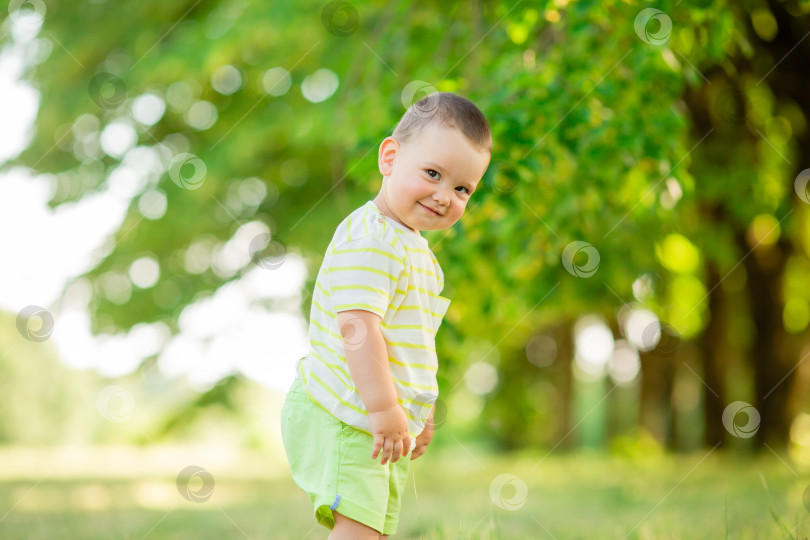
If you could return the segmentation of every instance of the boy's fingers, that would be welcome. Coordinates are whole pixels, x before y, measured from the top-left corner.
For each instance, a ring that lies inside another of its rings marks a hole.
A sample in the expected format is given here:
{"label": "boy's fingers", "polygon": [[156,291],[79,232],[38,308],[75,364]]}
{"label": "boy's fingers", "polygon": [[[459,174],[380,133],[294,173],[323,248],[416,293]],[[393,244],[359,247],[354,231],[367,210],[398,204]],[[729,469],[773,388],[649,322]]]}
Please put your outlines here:
{"label": "boy's fingers", "polygon": [[412,454],[416,451],[417,445],[409,436],[397,441],[379,436],[375,436],[372,454],[372,459],[380,458],[381,465],[385,465],[388,461],[396,462],[401,458],[406,456],[410,453]]}
{"label": "boy's fingers", "polygon": [[393,448],[391,457],[391,461],[396,463],[401,456],[402,452],[402,445],[401,441],[395,441],[393,445]]}
{"label": "boy's fingers", "polygon": [[383,447],[383,440],[381,436],[375,434],[373,445],[372,455],[371,457],[376,460],[380,451]]}
{"label": "boy's fingers", "polygon": [[389,439],[385,439],[383,446],[381,464],[385,464],[391,456],[392,452],[393,442]]}
{"label": "boy's fingers", "polygon": [[413,460],[419,457],[423,454],[425,453],[427,446],[426,444],[416,444],[414,447],[413,451],[411,453],[411,459]]}
{"label": "boy's fingers", "polygon": [[397,458],[393,461],[397,461],[402,458],[406,457],[409,451],[410,447],[410,437],[406,436],[400,441],[396,443],[400,445],[400,451],[396,457]]}

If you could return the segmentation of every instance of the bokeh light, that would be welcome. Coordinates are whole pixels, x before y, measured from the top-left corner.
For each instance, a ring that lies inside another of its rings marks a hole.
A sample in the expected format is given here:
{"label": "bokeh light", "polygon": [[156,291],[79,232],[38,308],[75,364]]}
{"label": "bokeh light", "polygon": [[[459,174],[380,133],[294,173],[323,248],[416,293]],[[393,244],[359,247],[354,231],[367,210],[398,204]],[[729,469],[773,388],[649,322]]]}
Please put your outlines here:
{"label": "bokeh light", "polygon": [[333,95],[338,88],[339,82],[337,74],[330,70],[325,68],[321,68],[311,75],[306,77],[301,85],[301,90],[304,98],[313,103],[318,103],[327,99]]}
{"label": "bokeh light", "polygon": [[600,376],[604,374],[608,362],[614,350],[614,336],[602,317],[594,315],[588,315],[579,319],[574,327],[575,345],[575,364],[584,373],[596,376]]}

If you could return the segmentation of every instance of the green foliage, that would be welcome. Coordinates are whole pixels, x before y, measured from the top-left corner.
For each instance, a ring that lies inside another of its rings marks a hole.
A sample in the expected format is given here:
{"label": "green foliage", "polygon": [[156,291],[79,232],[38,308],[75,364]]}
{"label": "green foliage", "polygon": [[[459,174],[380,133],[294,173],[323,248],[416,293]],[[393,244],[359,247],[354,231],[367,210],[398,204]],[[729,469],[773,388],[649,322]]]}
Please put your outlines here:
{"label": "green foliage", "polygon": [[0,444],[6,445],[11,443],[34,446],[45,446],[62,442],[83,440],[87,435],[87,428],[98,416],[92,400],[86,400],[86,395],[94,395],[100,377],[90,372],[75,371],[61,363],[56,352],[48,342],[27,341],[18,333],[14,315],[0,312],[0,378],[0,394],[4,397],[0,402]]}
{"label": "green foliage", "polygon": [[[100,129],[114,120],[130,117],[132,100],[148,91],[164,96],[177,81],[185,81],[193,100],[204,100],[216,106],[217,122],[201,131],[187,125],[187,104],[173,102],[156,126],[136,125],[140,145],[162,143],[174,153],[187,150],[202,157],[208,172],[199,190],[181,190],[165,173],[149,176],[144,190],[157,189],[166,194],[169,209],[160,220],[143,219],[134,200],[110,252],[88,276],[94,279],[106,271],[122,273],[139,256],[150,253],[160,261],[163,282],[154,290],[136,290],[128,303],[117,305],[98,293],[92,299],[97,329],[127,328],[140,321],[175,318],[184,305],[228,279],[209,271],[195,276],[183,268],[184,249],[205,234],[222,242],[245,220],[260,219],[291,248],[318,251],[346,212],[374,194],[380,185],[374,158],[377,142],[389,132],[404,109],[400,94],[407,81],[419,80],[469,96],[485,111],[494,130],[495,149],[485,188],[453,232],[429,235],[446,264],[448,291],[454,297],[484,279],[497,286],[465,299],[478,321],[513,320],[509,313],[523,313],[556,282],[566,281],[542,311],[579,310],[585,300],[595,310],[614,301],[599,280],[571,280],[560,264],[560,252],[572,240],[586,239],[600,250],[602,278],[623,295],[638,273],[657,267],[650,248],[658,233],[674,227],[675,213],[654,203],[661,191],[661,175],[678,162],[688,149],[688,121],[677,103],[685,84],[683,70],[666,62],[668,50],[642,42],[632,27],[639,8],[622,3],[553,5],[508,10],[506,4],[487,4],[481,14],[467,12],[462,2],[438,11],[429,5],[356,3],[360,28],[346,38],[328,32],[318,15],[321,4],[239,2],[162,4],[151,2],[111,10],[96,3],[50,5],[41,34],[59,36],[63,46],[28,74],[44,91],[34,141],[18,161],[58,175],[55,205],[103,188],[120,161],[97,151],[90,156],[70,129],[82,115],[92,115]],[[278,65],[289,68],[294,85],[324,65],[339,75],[340,87],[332,99],[309,104],[295,88],[278,97],[266,93],[262,83],[266,71]],[[671,12],[681,29],[672,40],[687,43],[697,33],[723,43],[727,14],[709,20],[698,7]],[[234,181],[258,176],[278,196],[242,213],[221,208]],[[103,71],[118,77],[126,95],[100,108],[90,86],[93,76]],[[243,81],[239,90],[227,96],[214,90],[212,79],[219,67],[235,65]],[[97,32],[89,41],[76,20],[90,21],[95,28],[113,28],[121,18],[134,22],[121,32]],[[280,178],[282,168],[291,161],[303,171],[304,184],[291,186]],[[502,314],[483,308],[496,298],[508,306]],[[483,45],[477,25],[492,27]],[[169,288],[176,302],[159,302]],[[673,174],[690,181],[684,166]]]}
{"label": "green foliage", "polygon": [[[140,144],[160,153],[161,164],[148,172],[109,248],[86,277],[95,284],[91,307],[96,332],[129,328],[138,322],[164,320],[173,330],[182,309],[240,274],[190,271],[185,261],[189,248],[195,244],[210,256],[247,221],[260,220],[292,251],[302,252],[308,265],[311,291],[324,249],[339,221],[379,190],[376,149],[404,111],[402,92],[409,82],[420,81],[470,97],[487,114],[495,136],[492,163],[463,220],[450,230],[425,234],[445,271],[446,295],[453,299],[438,346],[446,380],[457,381],[473,356],[483,361],[496,348],[502,363],[524,366],[512,374],[519,381],[532,376],[521,349],[539,329],[592,312],[612,317],[619,302],[633,302],[632,283],[642,274],[657,276],[655,295],[646,302],[688,337],[699,335],[707,319],[702,268],[683,274],[655,253],[675,233],[726,272],[741,258],[734,235],[762,214],[780,220],[792,205],[791,168],[784,162],[799,152],[790,136],[807,123],[797,105],[781,99],[742,64],[756,56],[757,41],[749,29],[750,5],[724,2],[665,2],[655,5],[672,21],[673,31],[663,45],[643,38],[634,22],[645,5],[625,2],[546,2],[529,6],[510,2],[445,3],[357,1],[349,4],[358,17],[323,22],[324,2],[260,2],[256,0],[145,2],[110,5],[100,2],[48,2],[42,39],[59,38],[49,57],[26,74],[43,92],[31,146],[15,162],[55,176],[58,186],[52,202],[55,206],[109,187],[122,158],[105,155],[98,147],[99,131],[122,118],[133,125]],[[103,292],[103,276],[125,275],[131,263],[146,254],[158,259],[161,281],[151,289],[136,289],[123,301]],[[199,189],[181,189],[167,173],[170,158],[188,151],[203,160],[208,171]],[[601,262],[594,278],[574,277],[560,260],[567,245],[580,240],[596,248]],[[299,91],[303,80],[325,67],[340,80],[335,95],[313,104]],[[132,100],[151,92],[169,102],[164,116],[151,127],[132,121]],[[147,193],[164,193],[169,208],[160,219],[145,218],[139,207]],[[240,202],[240,188],[257,177],[268,194],[258,206]],[[232,93],[215,90],[220,68],[234,66],[242,84]],[[190,105],[213,106],[217,117],[210,127],[194,127]],[[791,322],[804,316],[808,300],[791,284]],[[278,66],[290,71],[292,88],[278,96],[279,79],[264,80]],[[95,90],[100,73],[114,75],[124,95]],[[507,399],[495,411],[529,412],[532,406]],[[722,203],[727,213],[707,223],[705,211]],[[808,235],[788,220],[781,230],[797,239]],[[767,13],[755,16],[760,33],[769,31]],[[791,283],[803,264],[791,265]],[[766,134],[775,151],[756,132]],[[474,335],[478,349],[467,346]]]}

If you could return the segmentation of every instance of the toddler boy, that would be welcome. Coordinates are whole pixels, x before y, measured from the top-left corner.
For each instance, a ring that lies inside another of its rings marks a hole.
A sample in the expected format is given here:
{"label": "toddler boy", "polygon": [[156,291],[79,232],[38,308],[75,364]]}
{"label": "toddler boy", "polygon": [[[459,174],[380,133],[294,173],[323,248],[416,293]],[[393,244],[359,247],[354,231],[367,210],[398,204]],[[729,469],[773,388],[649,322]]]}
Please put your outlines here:
{"label": "toddler boy", "polygon": [[443,271],[420,231],[448,229],[462,217],[468,202],[489,165],[492,143],[488,121],[471,101],[452,93],[431,93],[408,109],[392,134],[381,142],[377,161],[384,181],[376,198],[353,211],[336,229],[315,282],[310,318],[308,355],[297,362],[297,375],[282,408],[282,436],[294,481],[306,492],[314,506],[316,521],[331,530],[329,540],[386,538],[396,531],[410,461],[423,454],[433,435],[433,405],[438,395],[435,335],[451,301],[440,294],[444,286]]}

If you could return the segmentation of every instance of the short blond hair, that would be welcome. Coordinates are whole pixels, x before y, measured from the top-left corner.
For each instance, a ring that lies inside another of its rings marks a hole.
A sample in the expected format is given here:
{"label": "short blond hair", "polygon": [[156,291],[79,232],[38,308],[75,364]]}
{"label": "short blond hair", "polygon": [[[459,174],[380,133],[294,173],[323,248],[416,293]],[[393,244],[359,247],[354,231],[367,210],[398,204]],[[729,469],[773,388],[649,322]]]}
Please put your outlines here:
{"label": "short blond hair", "polygon": [[392,135],[397,141],[408,142],[427,126],[435,124],[457,129],[476,147],[491,153],[492,149],[492,137],[489,124],[482,112],[469,100],[452,92],[435,92],[424,97],[409,107],[395,128]]}

